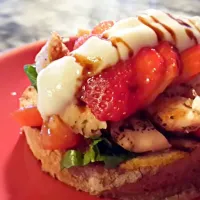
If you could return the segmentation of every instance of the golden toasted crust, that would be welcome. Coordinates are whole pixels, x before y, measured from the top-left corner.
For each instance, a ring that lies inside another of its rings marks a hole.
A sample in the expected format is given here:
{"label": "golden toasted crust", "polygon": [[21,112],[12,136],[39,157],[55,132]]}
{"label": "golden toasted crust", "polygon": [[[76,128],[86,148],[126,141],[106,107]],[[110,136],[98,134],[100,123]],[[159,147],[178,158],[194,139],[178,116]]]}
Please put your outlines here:
{"label": "golden toasted crust", "polygon": [[[186,199],[188,200],[197,197],[200,187],[200,180],[197,179],[200,177],[200,147],[190,154],[182,151],[173,150],[160,153],[145,155],[126,162],[122,164],[116,169],[106,169],[100,164],[94,164],[82,167],[77,167],[61,170],[60,167],[60,162],[62,158],[62,152],[57,150],[56,151],[44,150],[41,145],[40,130],[29,127],[23,127],[28,145],[36,158],[41,161],[42,170],[49,173],[52,176],[69,185],[74,187],[78,190],[88,192],[93,195],[101,195],[101,196],[127,200],[149,200],[166,199],[170,200],[177,199],[183,200]],[[20,99],[20,106],[36,105],[36,98],[37,94],[34,88],[30,87],[25,90],[25,91]],[[183,193],[170,198],[165,198],[180,193]]]}

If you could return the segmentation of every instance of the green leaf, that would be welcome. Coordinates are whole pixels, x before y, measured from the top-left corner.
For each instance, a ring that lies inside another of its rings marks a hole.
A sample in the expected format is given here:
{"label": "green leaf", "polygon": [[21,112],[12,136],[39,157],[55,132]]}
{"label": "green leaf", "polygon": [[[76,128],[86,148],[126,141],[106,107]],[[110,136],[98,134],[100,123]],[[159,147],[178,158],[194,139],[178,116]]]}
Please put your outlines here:
{"label": "green leaf", "polygon": [[90,146],[89,150],[85,152],[83,160],[83,165],[86,165],[90,163],[91,162],[95,162],[96,153],[95,152],[93,148],[93,146]]}
{"label": "green leaf", "polygon": [[90,163],[91,162],[95,162],[96,160],[96,158],[99,154],[99,150],[97,146],[96,145],[103,140],[102,139],[101,137],[100,139],[94,140],[93,143],[91,143],[89,148],[88,151],[86,151],[84,155],[83,164],[86,165]]}
{"label": "green leaf", "polygon": [[33,87],[34,86],[37,90],[37,75],[36,68],[32,65],[25,65],[24,68],[24,70],[30,81]]}
{"label": "green leaf", "polygon": [[69,168],[75,166],[84,166],[90,164],[88,163],[100,162],[104,162],[106,168],[113,168],[118,166],[121,162],[125,161],[130,158],[133,158],[135,155],[123,149],[119,146],[108,139],[103,137],[99,137],[101,138],[96,139],[95,138],[89,146],[89,147],[87,151],[83,153],[74,150],[70,150],[66,152],[63,159],[61,163],[62,168]]}
{"label": "green leaf", "polygon": [[83,160],[82,153],[79,151],[74,150],[70,150],[65,153],[61,162],[61,166],[62,170],[64,168],[69,168],[73,166],[82,166],[83,162]]}

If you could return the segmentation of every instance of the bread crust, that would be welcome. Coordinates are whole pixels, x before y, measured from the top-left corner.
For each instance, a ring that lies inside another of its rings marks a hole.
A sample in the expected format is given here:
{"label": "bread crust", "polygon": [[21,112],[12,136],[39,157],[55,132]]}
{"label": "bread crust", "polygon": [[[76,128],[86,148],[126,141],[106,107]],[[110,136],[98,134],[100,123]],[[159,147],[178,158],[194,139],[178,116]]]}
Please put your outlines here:
{"label": "bread crust", "polygon": [[[99,196],[125,200],[160,200],[164,199],[169,200],[174,200],[178,199],[183,200],[188,200],[200,196],[200,147],[198,147],[190,153],[187,153],[182,151],[172,150],[161,153],[150,154],[139,157],[122,164],[117,168],[113,169],[107,169],[101,164],[92,164],[82,167],[75,167],[68,169],[61,170],[60,166],[60,162],[62,158],[63,152],[57,150],[53,151],[49,150],[44,150],[41,145],[41,138],[39,129],[28,127],[23,127],[27,142],[33,154],[41,163],[42,170],[61,181],[79,190],[87,192],[93,195],[97,195]],[[29,87],[25,91],[20,99],[20,106],[23,107],[29,105],[36,105],[37,94],[33,87]]]}

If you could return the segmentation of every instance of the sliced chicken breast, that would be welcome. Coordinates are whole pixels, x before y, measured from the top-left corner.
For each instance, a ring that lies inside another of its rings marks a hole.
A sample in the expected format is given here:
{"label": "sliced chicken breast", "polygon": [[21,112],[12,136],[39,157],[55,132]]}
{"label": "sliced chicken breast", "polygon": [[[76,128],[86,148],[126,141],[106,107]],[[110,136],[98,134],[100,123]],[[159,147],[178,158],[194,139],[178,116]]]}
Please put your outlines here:
{"label": "sliced chicken breast", "polygon": [[50,63],[53,61],[58,59],[62,57],[67,55],[68,54],[68,50],[66,46],[64,44],[61,37],[56,33],[54,31],[51,36],[44,46],[42,48],[38,54],[36,55],[35,62],[36,69],[37,73],[38,73]]}
{"label": "sliced chicken breast", "polygon": [[153,104],[149,106],[148,111],[152,120],[167,131],[183,133],[189,133],[197,130],[200,126],[200,74],[199,74],[193,78],[193,79],[186,83],[178,85],[174,85],[169,88],[153,102]]}
{"label": "sliced chicken breast", "polygon": [[148,113],[149,111],[152,120],[167,131],[185,133],[189,133],[197,130],[200,126],[200,103],[199,96],[195,97],[195,99],[194,100],[189,98],[181,97],[170,97],[172,98],[161,96],[148,108]]}
{"label": "sliced chicken breast", "polygon": [[171,147],[166,138],[157,130],[155,128],[149,121],[144,121],[139,119],[133,118],[131,118],[120,122],[112,123],[111,126],[111,134],[115,142],[121,146],[125,149],[132,152],[140,153],[152,151],[158,151],[169,148]]}

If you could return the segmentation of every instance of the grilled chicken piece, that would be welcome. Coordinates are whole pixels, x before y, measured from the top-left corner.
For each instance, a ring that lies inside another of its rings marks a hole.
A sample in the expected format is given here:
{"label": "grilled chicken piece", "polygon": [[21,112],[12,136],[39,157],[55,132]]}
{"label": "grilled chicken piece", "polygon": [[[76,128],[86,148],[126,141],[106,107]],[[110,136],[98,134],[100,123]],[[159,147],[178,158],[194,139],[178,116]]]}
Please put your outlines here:
{"label": "grilled chicken piece", "polygon": [[200,127],[200,100],[199,96],[196,96],[194,100],[193,99],[177,96],[179,97],[170,97],[172,98],[161,96],[148,108],[148,112],[150,113],[151,117],[151,119],[163,128],[168,131],[184,133],[187,133],[195,131]]}
{"label": "grilled chicken piece", "polygon": [[197,96],[199,95],[200,97],[200,74],[199,74],[193,78],[193,79],[186,83],[183,83],[178,85],[174,85],[168,88],[162,95],[162,96],[169,97],[175,97],[179,96],[193,99]]}
{"label": "grilled chicken piece", "polygon": [[104,121],[100,121],[92,114],[91,110],[87,107],[80,107],[74,104],[72,104],[68,106],[65,111],[61,116],[64,122],[71,126],[74,131],[74,132],[82,134],[83,136],[87,138],[101,135],[101,133],[100,129],[106,129],[107,127],[107,123]]}
{"label": "grilled chicken piece", "polygon": [[149,121],[145,121],[138,119],[134,118],[130,118],[120,122],[114,123],[111,124],[111,134],[114,140],[117,143],[125,149],[132,152],[140,153],[152,151],[158,151],[169,148],[171,146],[165,137],[157,130],[155,128]]}
{"label": "grilled chicken piece", "polygon": [[181,134],[192,132],[197,130],[200,126],[200,96],[199,98],[200,92],[200,74],[199,74],[193,78],[193,79],[186,83],[177,85],[174,85],[169,88],[153,102],[153,104],[149,106],[148,111],[150,115],[152,120],[167,131],[176,132],[183,133]]}
{"label": "grilled chicken piece", "polygon": [[[72,104],[68,106],[60,117],[66,124],[70,125],[74,132],[82,134],[85,137],[93,137],[99,135],[101,135],[100,129],[106,129],[107,127],[107,123],[103,121],[100,121],[97,119],[95,117],[92,113],[89,108],[85,107],[79,107],[74,104]],[[21,101],[20,107],[26,107],[31,105],[36,106],[37,104],[37,92],[35,88],[31,86],[29,86],[24,92],[21,98],[20,99],[20,103]]]}
{"label": "grilled chicken piece", "polygon": [[36,69],[37,73],[38,73],[50,63],[53,61],[58,59],[62,57],[67,55],[69,51],[68,50],[66,46],[64,44],[61,37],[56,33],[54,31],[51,36],[44,46],[42,48],[38,54],[36,56],[35,61]]}
{"label": "grilled chicken piece", "polygon": [[168,138],[169,143],[171,144],[173,148],[181,150],[190,152],[199,147],[200,145],[199,141],[195,139],[191,138],[181,137],[170,137],[172,138]]}

